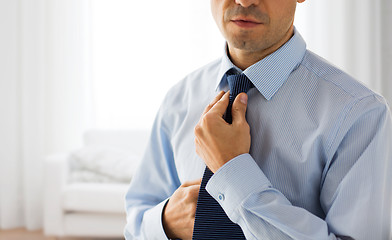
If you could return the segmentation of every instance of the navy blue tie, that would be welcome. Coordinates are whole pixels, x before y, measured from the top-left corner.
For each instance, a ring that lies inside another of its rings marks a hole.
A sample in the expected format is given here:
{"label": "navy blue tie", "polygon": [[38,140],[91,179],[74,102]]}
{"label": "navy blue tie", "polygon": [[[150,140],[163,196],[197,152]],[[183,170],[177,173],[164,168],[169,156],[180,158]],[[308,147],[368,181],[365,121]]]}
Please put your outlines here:
{"label": "navy blue tie", "polygon": [[[198,240],[209,239],[207,240],[220,239],[246,239],[239,225],[232,222],[228,217],[218,202],[212,197],[208,193],[205,188],[208,181],[213,174],[207,166],[206,168],[202,180],[198,197],[194,228],[193,235],[193,239]],[[223,117],[230,125],[232,122],[231,108],[234,100],[237,95],[242,92],[246,92],[254,86],[244,74],[231,75],[228,71],[224,77],[227,79],[230,91],[229,104],[226,113]]]}

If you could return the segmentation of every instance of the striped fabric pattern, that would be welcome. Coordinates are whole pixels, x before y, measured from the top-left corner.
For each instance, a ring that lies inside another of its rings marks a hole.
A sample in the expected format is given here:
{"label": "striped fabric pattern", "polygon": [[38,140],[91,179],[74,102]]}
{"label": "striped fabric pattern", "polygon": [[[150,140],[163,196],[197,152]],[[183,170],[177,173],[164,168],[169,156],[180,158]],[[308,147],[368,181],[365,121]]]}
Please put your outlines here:
{"label": "striped fabric pattern", "polygon": [[237,95],[242,92],[249,92],[247,91],[253,87],[252,81],[251,83],[244,73],[241,74],[229,75],[226,76],[230,91],[229,100],[229,104],[225,115],[224,118],[227,122],[231,124],[232,122],[232,116],[231,111],[233,103]]}
{"label": "striped fabric pattern", "polygon": [[200,189],[199,194],[197,205],[193,235],[192,239],[197,240],[229,239],[246,239],[239,225],[235,224],[229,219],[224,211],[217,201],[209,195],[205,188],[208,181],[213,174],[210,170],[206,167],[203,177]]}
{"label": "striped fabric pattern", "polygon": [[[207,166],[202,179],[201,187],[199,193],[196,212],[194,230],[193,235],[193,239],[246,239],[240,227],[229,219],[224,211],[217,201],[213,197],[209,195],[205,188],[209,179],[210,179],[213,174]],[[224,118],[228,123],[232,123],[232,116],[231,111],[234,100],[239,93],[247,91],[254,86],[244,74],[236,74],[235,75],[231,68],[224,76],[227,80],[230,90],[229,103]]]}
{"label": "striped fabric pattern", "polygon": [[[296,30],[294,36],[275,52],[243,71],[255,87],[249,90],[246,117],[250,127],[251,145],[249,154],[243,154],[231,160],[213,174],[204,189],[216,200],[230,219],[240,226],[246,239],[252,240],[267,239],[281,240],[348,239],[364,240],[373,239],[391,239],[392,179],[392,117],[385,100],[340,70],[306,49],[306,44]],[[186,182],[202,178],[206,163],[195,152],[194,129],[206,107],[220,90],[229,91],[229,84],[224,74],[233,67],[240,73],[225,53],[221,58],[193,72],[171,89],[164,100],[156,118],[148,147],[139,168],[134,175],[126,197],[127,223],[125,230],[125,239],[167,239],[162,223],[162,216],[166,202],[180,185]]]}

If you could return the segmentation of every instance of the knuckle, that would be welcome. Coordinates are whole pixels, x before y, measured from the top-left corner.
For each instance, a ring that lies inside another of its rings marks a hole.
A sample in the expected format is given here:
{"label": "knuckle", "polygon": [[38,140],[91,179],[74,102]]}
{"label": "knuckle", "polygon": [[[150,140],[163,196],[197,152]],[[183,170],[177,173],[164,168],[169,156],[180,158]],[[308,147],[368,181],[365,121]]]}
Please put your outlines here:
{"label": "knuckle", "polygon": [[243,111],[244,109],[245,108],[241,105],[237,103],[238,104],[233,104],[232,108],[234,109],[232,110],[239,111]]}
{"label": "knuckle", "polygon": [[210,124],[211,115],[210,113],[206,113],[200,120],[200,121],[195,127],[195,134],[197,134],[197,136],[201,136],[202,133],[204,129],[208,129],[208,125]]}
{"label": "knuckle", "polygon": [[[200,135],[202,131],[202,129],[200,125],[198,124],[197,124],[194,129],[194,132],[196,136],[200,136]],[[195,140],[196,142],[196,139]]]}
{"label": "knuckle", "polygon": [[248,132],[250,132],[250,128],[249,124],[245,121],[243,123],[242,121],[241,127]]}
{"label": "knuckle", "polygon": [[198,196],[198,193],[197,188],[193,186],[189,186],[189,187],[184,188],[184,195],[186,199],[193,199]]}
{"label": "knuckle", "polygon": [[242,120],[244,121],[238,121],[238,126],[245,131],[250,131],[250,127],[246,120]]}
{"label": "knuckle", "polygon": [[185,192],[185,198],[188,199],[192,199],[193,195],[193,194],[189,189],[188,187]]}
{"label": "knuckle", "polygon": [[207,109],[211,109],[215,104],[214,103],[210,103],[207,105]]}
{"label": "knuckle", "polygon": [[233,105],[232,107],[232,111],[236,111],[236,112],[240,111],[240,108],[237,106]]}
{"label": "knuckle", "polygon": [[208,126],[210,122],[214,120],[214,115],[210,113],[209,113],[205,114],[205,115],[202,120],[203,125],[207,125]]}
{"label": "knuckle", "polygon": [[188,181],[186,181],[182,183],[180,187],[181,189],[182,187],[182,191],[186,191],[187,186],[189,186],[190,182]]}

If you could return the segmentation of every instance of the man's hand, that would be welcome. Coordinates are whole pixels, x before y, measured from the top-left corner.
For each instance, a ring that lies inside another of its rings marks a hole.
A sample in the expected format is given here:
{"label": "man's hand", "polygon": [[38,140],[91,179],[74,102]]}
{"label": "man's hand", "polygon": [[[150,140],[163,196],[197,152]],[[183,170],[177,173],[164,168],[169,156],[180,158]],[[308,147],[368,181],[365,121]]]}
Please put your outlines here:
{"label": "man's hand", "polygon": [[218,169],[230,160],[239,155],[249,152],[251,139],[250,136],[250,128],[246,120],[245,116],[247,105],[247,97],[246,93],[240,93],[233,102],[232,111],[232,124],[228,124],[222,117],[226,110],[229,103],[229,92],[225,93],[222,91],[217,96],[206,108],[199,122],[195,128],[195,138],[196,152],[205,162],[211,171],[215,173]]}
{"label": "man's hand", "polygon": [[166,234],[169,239],[192,239],[195,217],[197,201],[201,182],[201,179],[193,181],[186,182],[177,189],[173,194],[166,205],[163,211],[163,216],[162,220],[164,229]]}

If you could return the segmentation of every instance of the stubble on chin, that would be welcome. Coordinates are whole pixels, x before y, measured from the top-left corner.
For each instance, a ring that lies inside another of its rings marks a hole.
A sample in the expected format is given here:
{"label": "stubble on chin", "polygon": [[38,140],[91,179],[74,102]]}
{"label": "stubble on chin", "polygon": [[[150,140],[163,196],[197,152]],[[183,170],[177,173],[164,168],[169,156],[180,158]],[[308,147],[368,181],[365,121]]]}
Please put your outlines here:
{"label": "stubble on chin", "polygon": [[269,44],[268,42],[268,38],[265,37],[267,36],[259,36],[255,37],[249,36],[250,32],[246,33],[239,32],[241,33],[237,35],[233,35],[227,38],[226,38],[229,43],[230,46],[234,48],[243,50],[249,52],[259,51],[261,49],[267,48]]}
{"label": "stubble on chin", "polygon": [[[265,38],[265,36],[254,36],[255,33],[251,30],[241,30],[236,33],[230,31],[230,29],[226,29],[227,32],[225,37],[232,47],[248,51],[254,51],[260,48],[263,43],[260,44],[260,38]],[[245,8],[240,5],[235,5],[232,7],[227,9],[224,14],[223,18],[225,23],[227,24],[233,19],[239,16],[244,17],[250,17],[258,21],[264,25],[270,25],[270,18],[268,14],[261,11],[256,6],[252,6]],[[258,39],[256,44],[255,39]]]}

